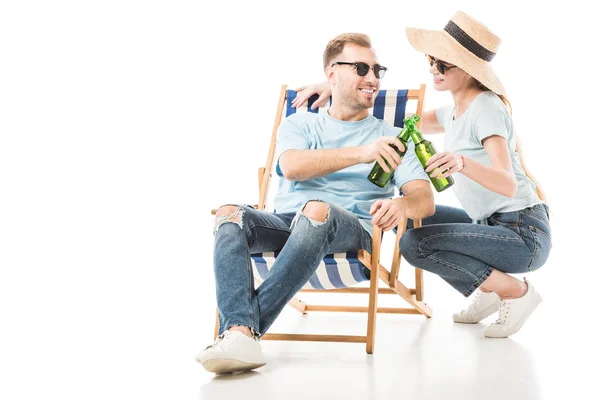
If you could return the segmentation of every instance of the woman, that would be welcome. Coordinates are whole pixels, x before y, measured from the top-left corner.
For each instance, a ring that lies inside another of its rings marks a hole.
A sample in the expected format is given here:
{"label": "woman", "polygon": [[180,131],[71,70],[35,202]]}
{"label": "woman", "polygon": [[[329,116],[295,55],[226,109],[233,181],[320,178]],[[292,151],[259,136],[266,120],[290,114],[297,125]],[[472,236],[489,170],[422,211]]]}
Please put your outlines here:
{"label": "woman", "polygon": [[[426,171],[444,177],[451,175],[455,178],[454,191],[464,210],[439,205],[434,216],[424,221],[424,227],[408,230],[400,240],[404,258],[412,264],[439,275],[466,297],[477,291],[471,306],[453,316],[455,323],[476,323],[498,311],[498,319],[484,330],[485,337],[507,337],[517,332],[542,299],[531,283],[507,274],[535,271],[546,262],[552,245],[548,210],[541,190],[524,166],[513,130],[510,104],[504,96],[505,90],[490,64],[500,44],[500,39],[482,24],[463,12],[458,12],[442,31],[407,28],[407,37],[412,46],[427,56],[435,90],[451,92],[454,104],[423,113],[421,131],[426,134],[445,133],[444,150],[428,160]],[[330,97],[326,85],[316,85],[304,89],[293,104],[298,107],[313,93],[322,93],[315,107]]]}

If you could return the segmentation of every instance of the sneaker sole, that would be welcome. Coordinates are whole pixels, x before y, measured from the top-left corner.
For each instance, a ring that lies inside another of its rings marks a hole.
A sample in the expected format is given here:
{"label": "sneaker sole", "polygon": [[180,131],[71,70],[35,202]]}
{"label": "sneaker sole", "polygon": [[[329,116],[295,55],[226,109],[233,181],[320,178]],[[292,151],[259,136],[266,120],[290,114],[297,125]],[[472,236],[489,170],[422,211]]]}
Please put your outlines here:
{"label": "sneaker sole", "polygon": [[525,322],[531,314],[537,307],[541,303],[542,299],[541,296],[538,295],[529,311],[524,314],[518,322],[513,328],[507,331],[493,331],[489,332],[484,330],[484,336],[488,338],[506,338],[518,332],[524,324]]}
{"label": "sneaker sole", "polygon": [[237,360],[231,359],[210,359],[201,364],[207,371],[219,374],[226,373],[236,372],[247,371],[261,367],[267,364],[266,362],[260,363],[248,363]]}
{"label": "sneaker sole", "polygon": [[475,324],[481,321],[494,313],[498,311],[498,305],[494,304],[485,309],[477,315],[481,317],[477,319],[460,319],[460,317],[453,314],[453,318],[454,322],[458,323],[469,324]]}

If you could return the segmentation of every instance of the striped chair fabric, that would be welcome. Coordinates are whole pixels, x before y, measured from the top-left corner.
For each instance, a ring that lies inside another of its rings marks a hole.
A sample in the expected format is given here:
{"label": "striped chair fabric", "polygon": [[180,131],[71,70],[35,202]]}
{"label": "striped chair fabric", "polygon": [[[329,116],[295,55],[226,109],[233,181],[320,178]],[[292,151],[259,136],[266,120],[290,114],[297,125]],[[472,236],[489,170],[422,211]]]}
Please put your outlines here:
{"label": "striped chair fabric", "polygon": [[[318,267],[316,271],[303,288],[308,289],[330,289],[350,287],[368,279],[365,275],[363,264],[358,261],[358,252],[350,252],[346,253],[339,253],[327,255]],[[252,263],[255,275],[265,280],[279,252],[266,252],[251,255]]]}
{"label": "striped chair fabric", "polygon": [[[369,110],[376,118],[384,120],[391,126],[402,128],[404,127],[404,117],[405,115],[408,90],[380,90],[375,100],[374,107]],[[297,109],[291,105],[297,94],[294,90],[287,90],[286,105],[284,109],[285,117],[298,112],[303,112],[324,113],[330,107],[320,107],[314,110],[309,109],[318,98],[316,94],[311,97],[303,106]]]}
{"label": "striped chair fabric", "polygon": [[[364,272],[365,267],[358,259],[358,252],[328,254],[318,267],[316,271],[303,288],[324,290],[349,287],[361,282],[368,280]],[[375,100],[374,106],[370,111],[376,118],[385,120],[390,125],[401,128],[403,127],[408,90],[380,90]],[[255,277],[259,277],[264,281],[279,252],[264,252],[250,255]],[[296,92],[288,89],[284,111],[286,117],[297,112],[306,112],[321,113],[326,112],[328,107],[320,107],[314,110],[309,109],[318,98],[317,94],[313,95],[304,106],[297,109],[290,105],[296,96]]]}

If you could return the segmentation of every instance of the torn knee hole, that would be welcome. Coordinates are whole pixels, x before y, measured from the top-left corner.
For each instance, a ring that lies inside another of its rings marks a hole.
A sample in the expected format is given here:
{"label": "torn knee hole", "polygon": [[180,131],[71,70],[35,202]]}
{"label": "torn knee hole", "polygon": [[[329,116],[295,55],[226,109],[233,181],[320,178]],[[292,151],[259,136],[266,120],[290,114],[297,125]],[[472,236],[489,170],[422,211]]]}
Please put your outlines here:
{"label": "torn knee hole", "polygon": [[330,212],[330,207],[325,203],[321,201],[308,201],[302,210],[302,214],[308,218],[320,222],[326,222]]}
{"label": "torn knee hole", "polygon": [[218,209],[218,210],[215,216],[216,218],[221,217],[225,217],[232,216],[238,214],[240,210],[241,211],[240,207],[234,206],[223,206]]}
{"label": "torn knee hole", "polygon": [[213,233],[216,234],[219,228],[225,223],[234,223],[238,225],[243,230],[243,211],[240,207],[234,206],[222,206],[217,212],[215,216],[215,222],[214,229]]}

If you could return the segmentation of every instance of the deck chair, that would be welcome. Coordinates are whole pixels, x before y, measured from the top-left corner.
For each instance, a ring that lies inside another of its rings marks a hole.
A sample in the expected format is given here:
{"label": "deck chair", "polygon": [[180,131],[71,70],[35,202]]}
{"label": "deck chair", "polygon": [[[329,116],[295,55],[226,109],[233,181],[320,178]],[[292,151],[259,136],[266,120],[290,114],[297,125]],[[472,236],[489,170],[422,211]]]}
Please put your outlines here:
{"label": "deck chair", "polygon": [[[399,246],[400,238],[406,229],[406,224],[398,227],[390,271],[380,264],[380,253],[382,241],[382,231],[376,225],[374,229],[371,255],[363,249],[353,253],[331,254],[326,257],[300,292],[355,293],[369,294],[369,299],[367,307],[351,306],[317,305],[307,304],[295,297],[287,304],[304,314],[311,311],[346,312],[368,313],[366,336],[342,335],[288,334],[270,333],[263,335],[262,340],[314,341],[366,343],[366,353],[372,354],[374,349],[376,326],[376,313],[421,314],[429,318],[432,312],[430,308],[423,300],[423,271],[415,267],[415,288],[409,288],[398,281],[401,257]],[[326,112],[326,107],[310,110],[312,104],[317,98],[316,94],[310,98],[307,105],[297,109],[290,106],[297,93],[284,85],[281,89],[279,101],[266,164],[258,170],[259,201],[255,208],[265,211],[274,162],[277,130],[282,119],[296,112]],[[375,117],[386,121],[392,126],[403,127],[407,100],[417,100],[416,113],[422,115],[425,87],[423,83],[418,90],[380,90],[371,111]],[[254,275],[257,287],[267,276],[269,270],[277,256],[278,252],[251,254]],[[378,294],[394,294],[399,296],[409,304],[411,308],[399,308],[377,307]],[[369,287],[351,287],[366,280],[370,281]],[[219,321],[217,309],[214,337],[218,335]],[[421,220],[414,220],[414,227],[421,227]],[[365,275],[363,266],[369,269],[370,279]],[[388,287],[379,288],[379,280]],[[212,210],[213,215],[218,210]]]}

